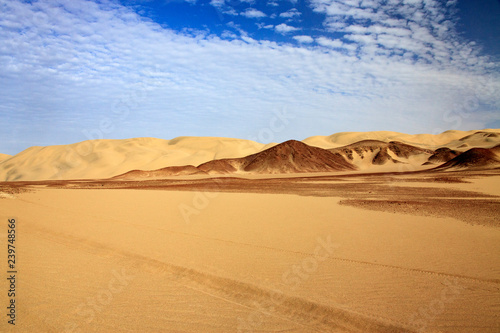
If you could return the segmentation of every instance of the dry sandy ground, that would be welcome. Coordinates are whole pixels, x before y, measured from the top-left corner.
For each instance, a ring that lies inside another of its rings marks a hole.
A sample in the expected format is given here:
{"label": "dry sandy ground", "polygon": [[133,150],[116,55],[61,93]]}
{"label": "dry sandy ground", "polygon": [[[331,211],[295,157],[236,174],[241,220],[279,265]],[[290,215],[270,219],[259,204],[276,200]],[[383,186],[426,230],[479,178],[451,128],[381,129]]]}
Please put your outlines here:
{"label": "dry sandy ground", "polygon": [[[477,173],[356,175],[251,179],[225,178],[218,181],[202,179],[138,182],[68,182],[0,183],[0,247],[2,254],[1,305],[3,309],[0,331],[37,332],[499,332],[500,328],[500,172],[493,171]],[[17,220],[17,263],[16,327],[8,326],[6,314],[8,282],[6,276],[7,221],[10,217]]]}

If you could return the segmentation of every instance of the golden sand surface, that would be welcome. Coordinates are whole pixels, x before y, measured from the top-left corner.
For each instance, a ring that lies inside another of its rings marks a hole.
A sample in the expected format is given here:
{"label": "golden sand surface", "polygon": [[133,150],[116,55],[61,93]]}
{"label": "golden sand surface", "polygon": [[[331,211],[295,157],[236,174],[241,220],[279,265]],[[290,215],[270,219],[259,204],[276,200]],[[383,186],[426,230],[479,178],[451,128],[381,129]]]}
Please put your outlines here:
{"label": "golden sand surface", "polygon": [[[500,328],[500,189],[500,173],[496,171],[438,173],[325,175],[285,177],[258,177],[188,178],[137,182],[79,181],[0,182],[0,246],[3,256],[0,289],[3,312],[0,331],[7,332],[326,332],[498,332]],[[9,283],[6,277],[8,219],[16,219],[16,326],[8,325]]]}

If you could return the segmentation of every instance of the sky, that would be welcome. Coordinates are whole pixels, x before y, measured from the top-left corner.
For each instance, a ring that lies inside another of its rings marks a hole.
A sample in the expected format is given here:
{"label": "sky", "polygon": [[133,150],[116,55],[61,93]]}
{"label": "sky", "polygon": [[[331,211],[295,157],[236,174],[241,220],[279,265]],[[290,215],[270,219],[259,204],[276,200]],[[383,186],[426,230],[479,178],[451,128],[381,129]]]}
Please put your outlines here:
{"label": "sky", "polygon": [[211,136],[250,139],[264,143],[351,131],[387,130],[408,133],[438,133],[451,129],[464,130],[500,127],[500,0],[136,0],[50,0],[30,1],[0,0],[0,153],[15,154],[29,147],[73,143],[90,139],[120,139],[138,137],[174,138],[180,136]]}

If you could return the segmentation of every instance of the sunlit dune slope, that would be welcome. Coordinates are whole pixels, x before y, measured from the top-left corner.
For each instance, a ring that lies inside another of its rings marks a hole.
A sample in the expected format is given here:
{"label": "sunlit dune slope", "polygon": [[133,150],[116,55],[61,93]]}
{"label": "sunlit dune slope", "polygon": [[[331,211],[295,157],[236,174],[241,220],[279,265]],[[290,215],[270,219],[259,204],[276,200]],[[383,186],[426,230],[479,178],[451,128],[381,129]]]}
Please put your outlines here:
{"label": "sunlit dune slope", "polygon": [[309,146],[299,141],[290,140],[262,151],[242,158],[238,158],[214,160],[204,163],[196,167],[190,165],[179,167],[169,167],[151,171],[142,171],[136,170],[114,177],[114,179],[122,179],[161,178],[162,176],[196,174],[231,174],[235,173],[270,174],[295,173],[339,171],[347,171],[356,170],[357,168],[345,160],[342,155],[319,148]]}
{"label": "sunlit dune slope", "polygon": [[12,157],[11,155],[5,154],[0,153],[0,162],[1,162],[7,159]]}
{"label": "sunlit dune slope", "polygon": [[165,140],[153,138],[139,138],[120,140],[96,140],[79,142],[74,144],[42,147],[31,147],[12,157],[4,163],[0,160],[0,180],[4,181],[25,180],[77,179],[108,178],[134,169],[153,170],[169,166],[190,165],[197,165],[213,159],[243,157],[261,150],[265,145],[253,141],[227,138],[203,137],[181,137],[171,140]]}
{"label": "sunlit dune slope", "polygon": [[398,141],[423,148],[436,149],[442,147],[446,147],[455,149],[460,147],[462,151],[467,150],[467,146],[462,145],[469,145],[468,149],[473,147],[490,148],[500,143],[500,129],[485,129],[480,131],[476,130],[467,131],[449,130],[439,134],[406,134],[397,132],[385,131],[363,132],[342,132],[327,136],[312,136],[302,141],[308,144],[327,149],[332,148],[336,148],[358,142],[364,140],[376,140],[385,142]]}
{"label": "sunlit dune slope", "polygon": [[[151,138],[139,138],[119,140],[94,140],[65,145],[40,147],[36,146],[27,149],[14,156],[0,154],[0,181],[109,178],[129,172],[128,178],[157,177],[198,174],[251,173],[259,174],[317,172],[354,170],[371,172],[392,171],[414,171],[435,167],[452,159],[472,148],[492,148],[500,144],[500,129],[489,129],[478,131],[447,131],[437,135],[429,134],[412,135],[389,131],[367,132],[346,132],[325,136],[318,136],[305,139],[302,147],[299,141],[292,141],[293,145],[280,146],[274,143],[264,144],[248,140],[211,137],[180,137],[170,140]],[[160,170],[154,176],[141,171]],[[330,149],[327,154],[318,148]],[[254,155],[267,150],[265,155]]]}

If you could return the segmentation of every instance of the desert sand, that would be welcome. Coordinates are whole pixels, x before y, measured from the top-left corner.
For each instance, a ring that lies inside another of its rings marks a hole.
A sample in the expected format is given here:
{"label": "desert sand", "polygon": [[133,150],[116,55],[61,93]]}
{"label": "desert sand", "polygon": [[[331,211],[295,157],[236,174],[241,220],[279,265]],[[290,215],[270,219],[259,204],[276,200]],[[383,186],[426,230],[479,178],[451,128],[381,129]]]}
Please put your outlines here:
{"label": "desert sand", "polygon": [[4,154],[0,153],[0,162],[5,160],[13,156],[6,154]]}
{"label": "desert sand", "polygon": [[[384,154],[386,164],[399,166],[392,172],[384,172],[383,167],[360,161],[366,158],[374,159],[381,146],[372,153],[365,142],[356,159],[358,169],[328,172],[199,174],[167,177],[108,178],[122,171],[118,165],[112,173],[104,155],[80,170],[67,169],[81,179],[43,180],[44,169],[37,174],[33,165],[24,172],[18,164],[16,173],[32,179],[0,182],[0,221],[16,218],[16,327],[7,324],[7,313],[9,281],[2,277],[0,302],[5,310],[0,326],[2,332],[334,332],[499,332],[500,326],[500,171],[496,166],[497,137],[475,131],[471,133],[452,131],[432,140],[396,134],[374,136],[345,134],[337,147],[327,146],[322,148],[335,149],[364,140],[395,141],[433,151],[441,147],[457,150],[457,159],[469,148],[486,149],[489,167],[484,167],[483,150],[473,150],[473,157],[421,166],[434,153],[425,151],[411,157],[400,145]],[[278,157],[296,167],[304,167],[305,161],[292,156],[304,147],[299,143],[280,147],[274,144],[251,147],[228,139],[229,148],[216,157],[212,139],[203,139],[207,150],[200,149],[200,164],[206,157],[236,159],[261,152],[256,159],[246,160],[272,171]],[[140,164],[159,167],[131,154],[129,167]],[[7,227],[0,229],[0,248],[7,248]],[[403,159],[415,163],[413,170],[397,170]],[[8,159],[35,163],[25,152]],[[305,151],[324,158],[327,163],[331,155],[305,147]],[[102,141],[116,152],[124,142]],[[47,147],[47,158],[58,158],[50,151],[65,147]],[[178,157],[197,146],[195,141],[192,148],[170,153]],[[442,169],[436,168],[451,161],[459,163]],[[138,148],[140,140],[129,140],[130,146]],[[314,137],[318,141],[331,142],[331,137]],[[7,272],[5,251],[1,270]],[[148,156],[160,156],[153,148]]]}
{"label": "desert sand", "polygon": [[[258,153],[275,146],[277,143],[262,144],[250,140],[210,137],[180,137],[170,140],[151,138],[138,138],[122,140],[92,140],[66,145],[39,147],[31,147],[7,159],[0,158],[0,181],[49,180],[110,178],[134,170],[152,170],[176,166],[197,166],[210,161],[224,159],[235,159]],[[487,129],[479,131],[447,131],[436,135],[426,134],[410,135],[401,133],[384,131],[376,132],[347,132],[334,134],[330,136],[316,136],[301,141],[310,146],[331,150],[356,143],[363,140],[376,140],[387,143],[394,142],[413,146],[418,148],[435,150],[444,147],[460,152],[473,148],[491,148],[500,144],[500,129]],[[371,162],[382,147],[374,147],[371,151],[365,151],[363,155],[354,154],[352,163],[362,172],[413,171],[424,169],[430,169],[432,165],[422,166],[432,154],[422,154],[406,157],[396,156],[393,151],[388,151],[388,157],[401,163],[387,163],[375,165]]]}
{"label": "desert sand", "polygon": [[[498,172],[482,174],[451,173],[444,179],[432,174],[371,176],[240,179],[235,178],[143,182],[47,182],[2,184],[1,219],[16,218],[18,225],[18,312],[16,332],[119,332],[277,332],[497,332],[500,324],[498,313],[500,277],[499,260],[500,243],[498,186],[500,181]],[[3,320],[2,331],[12,331]],[[6,290],[8,283],[4,280],[1,287]],[[9,301],[3,292],[2,303]],[[436,204],[428,206],[429,197]],[[2,244],[7,232],[2,231]]]}
{"label": "desert sand", "polygon": [[15,180],[78,179],[107,178],[135,169],[151,170],[169,166],[192,164],[200,164],[207,161],[219,158],[242,157],[256,152],[266,147],[266,145],[247,140],[205,137],[180,137],[170,140],[151,138],[137,138],[121,140],[90,140],[68,145],[47,146],[43,147],[33,146],[17,154],[8,160],[2,160],[0,155],[0,180]]}
{"label": "desert sand", "polygon": [[[324,148],[335,148],[364,140],[399,141],[403,142],[407,144],[421,146],[429,148],[437,148],[445,146],[452,148],[457,148],[463,145],[465,140],[470,144],[483,147],[488,146],[492,139],[487,140],[480,134],[476,134],[477,132],[500,133],[500,129],[485,129],[481,131],[472,130],[468,131],[450,130],[437,134],[418,134],[414,135],[389,131],[361,132],[344,132],[338,133],[328,136],[315,136],[307,138],[303,141],[308,144]],[[467,138],[461,141],[462,138]]]}

